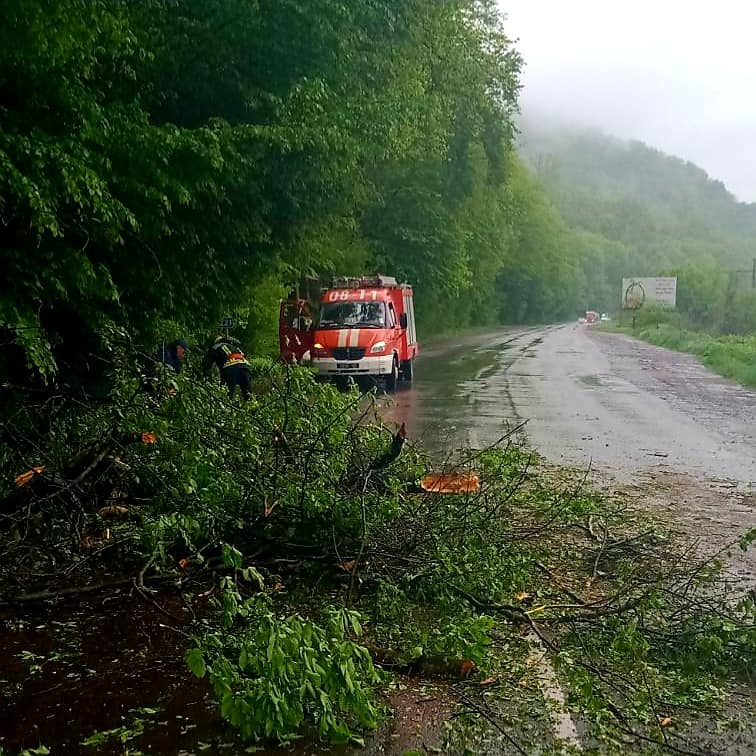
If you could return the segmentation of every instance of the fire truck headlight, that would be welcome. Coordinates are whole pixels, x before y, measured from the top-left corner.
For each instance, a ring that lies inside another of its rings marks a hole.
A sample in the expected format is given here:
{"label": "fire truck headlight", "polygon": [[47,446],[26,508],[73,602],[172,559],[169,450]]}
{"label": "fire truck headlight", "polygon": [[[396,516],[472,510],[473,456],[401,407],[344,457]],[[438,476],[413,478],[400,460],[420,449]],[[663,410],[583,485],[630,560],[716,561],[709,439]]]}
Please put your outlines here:
{"label": "fire truck headlight", "polygon": [[315,343],[312,348],[311,357],[328,357],[328,351],[323,345],[319,343]]}
{"label": "fire truck headlight", "polygon": [[385,351],[386,346],[385,341],[379,341],[374,344],[371,348],[371,353],[380,353]]}

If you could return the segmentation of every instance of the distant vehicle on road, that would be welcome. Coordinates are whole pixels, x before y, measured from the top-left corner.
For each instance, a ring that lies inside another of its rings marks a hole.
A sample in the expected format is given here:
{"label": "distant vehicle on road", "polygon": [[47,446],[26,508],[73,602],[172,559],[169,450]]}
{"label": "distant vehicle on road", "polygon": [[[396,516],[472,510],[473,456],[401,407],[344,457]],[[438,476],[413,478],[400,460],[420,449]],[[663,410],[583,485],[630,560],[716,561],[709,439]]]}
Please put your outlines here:
{"label": "distant vehicle on road", "polygon": [[599,322],[600,318],[599,313],[590,310],[586,312],[584,318],[586,324],[594,324]]}

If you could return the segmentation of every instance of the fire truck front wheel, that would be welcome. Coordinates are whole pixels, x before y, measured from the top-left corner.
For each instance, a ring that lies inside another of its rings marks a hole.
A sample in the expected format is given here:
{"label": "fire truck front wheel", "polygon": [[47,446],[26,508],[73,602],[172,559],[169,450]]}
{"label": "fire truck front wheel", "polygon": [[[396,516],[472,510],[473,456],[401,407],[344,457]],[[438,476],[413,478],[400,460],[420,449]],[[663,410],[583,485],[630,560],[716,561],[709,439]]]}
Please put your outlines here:
{"label": "fire truck front wheel", "polygon": [[386,389],[388,392],[392,392],[396,391],[398,381],[399,377],[399,368],[398,363],[395,358],[392,362],[392,368],[390,373],[386,375],[385,383],[386,385]]}
{"label": "fire truck front wheel", "polygon": [[413,381],[413,360],[407,360],[402,363],[401,372],[401,376],[404,381],[409,382]]}

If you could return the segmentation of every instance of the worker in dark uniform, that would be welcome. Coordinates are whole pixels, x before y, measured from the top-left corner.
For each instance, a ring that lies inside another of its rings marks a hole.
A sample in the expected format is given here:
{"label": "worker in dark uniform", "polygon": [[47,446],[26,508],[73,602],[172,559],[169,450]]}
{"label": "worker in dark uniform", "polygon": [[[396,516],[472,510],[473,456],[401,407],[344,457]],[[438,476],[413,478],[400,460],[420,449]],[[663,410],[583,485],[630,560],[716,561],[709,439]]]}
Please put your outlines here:
{"label": "worker in dark uniform", "polygon": [[155,352],[150,355],[142,376],[142,389],[161,401],[161,396],[175,397],[176,393],[176,386],[170,385],[158,392],[157,387],[161,382],[160,377],[162,373],[164,379],[166,374],[176,374],[180,373],[190,347],[184,339],[178,339],[167,344],[164,342]]}
{"label": "worker in dark uniform", "polygon": [[165,365],[168,369],[175,373],[180,373],[182,368],[182,364],[189,349],[187,342],[183,339],[179,339],[167,345],[163,344],[156,352],[153,357],[156,363]]}
{"label": "worker in dark uniform", "polygon": [[243,352],[239,341],[229,336],[218,336],[204,358],[202,367],[204,373],[208,374],[214,364],[218,367],[220,375],[220,382],[228,388],[230,397],[234,395],[237,386],[239,387],[244,397],[249,398],[251,391],[251,374],[248,362]]}

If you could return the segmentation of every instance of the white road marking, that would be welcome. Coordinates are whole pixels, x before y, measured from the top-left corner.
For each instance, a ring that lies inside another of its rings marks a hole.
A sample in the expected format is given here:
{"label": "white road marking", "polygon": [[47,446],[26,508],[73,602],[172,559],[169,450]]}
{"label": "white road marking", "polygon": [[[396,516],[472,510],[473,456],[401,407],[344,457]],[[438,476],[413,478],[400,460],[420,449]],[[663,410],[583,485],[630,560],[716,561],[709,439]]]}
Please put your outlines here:
{"label": "white road marking", "polygon": [[[532,648],[527,665],[535,669],[540,690],[546,701],[551,703],[551,712],[553,716],[553,731],[555,736],[566,744],[573,747],[577,750],[582,750],[576,726],[566,705],[565,695],[550,661],[546,647],[534,631],[529,630],[526,637]],[[469,447],[473,449],[481,448],[479,436],[474,427],[467,430],[467,438]]]}
{"label": "white road marking", "polygon": [[526,636],[533,649],[528,659],[528,665],[534,668],[537,672],[538,684],[545,699],[553,704],[551,711],[554,718],[553,729],[555,736],[568,745],[582,751],[582,748],[574,721],[566,705],[565,695],[550,661],[547,650],[540,638],[530,629]]}

